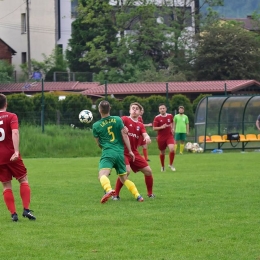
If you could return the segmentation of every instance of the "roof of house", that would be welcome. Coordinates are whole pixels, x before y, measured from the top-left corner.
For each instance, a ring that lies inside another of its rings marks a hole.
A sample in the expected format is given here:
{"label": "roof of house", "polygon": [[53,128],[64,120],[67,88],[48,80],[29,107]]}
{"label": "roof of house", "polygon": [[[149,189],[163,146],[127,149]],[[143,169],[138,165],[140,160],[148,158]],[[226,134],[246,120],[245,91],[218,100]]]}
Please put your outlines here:
{"label": "roof of house", "polygon": [[16,55],[14,54],[18,53],[5,42],[0,38],[0,42],[1,40],[9,49],[12,53],[12,55]]}
{"label": "roof of house", "polygon": [[[168,93],[204,93],[225,92],[225,83],[226,85],[226,91],[231,92],[237,91],[246,87],[250,86],[255,85],[260,87],[260,82],[253,80],[229,80],[225,81],[204,81],[182,82],[168,82]],[[107,94],[158,94],[166,92],[166,83],[162,82],[149,82],[144,83],[127,83],[107,84]],[[88,89],[82,92],[82,94],[87,95],[92,94],[101,95],[105,95],[105,85],[98,85]]]}
{"label": "roof of house", "polygon": [[[84,83],[74,82],[44,82],[44,91],[54,91],[58,90],[69,91],[81,91],[89,89],[99,85],[99,83],[95,82]],[[33,82],[15,83],[0,83],[0,92],[6,92],[4,93],[13,92],[26,92],[30,93],[35,92],[41,92],[42,90],[42,83],[40,82],[35,82],[37,81]]]}
{"label": "roof of house", "polygon": [[[130,94],[134,95],[143,94],[164,94],[166,91],[166,86],[168,83],[168,93],[172,94],[183,93],[222,93],[226,91],[232,93],[251,86],[255,86],[260,88],[260,82],[253,80],[229,80],[225,81],[204,81],[182,82],[171,82],[167,83],[163,82],[130,83],[115,83],[107,84],[107,90],[105,90],[105,85],[101,85],[97,82],[81,83],[83,82],[44,82],[44,92],[55,91],[62,91],[79,92],[84,95],[100,97],[105,95],[106,93],[110,95],[125,95]],[[0,83],[0,92],[5,93],[17,93],[24,92],[29,94],[42,91],[42,86],[41,82],[27,82],[23,83]]]}
{"label": "roof of house", "polygon": [[260,30],[259,26],[260,25],[256,23],[252,18],[252,16],[248,16],[245,18],[225,18],[222,20],[234,20],[238,22],[241,22],[242,23],[244,28],[251,31],[255,31]]}

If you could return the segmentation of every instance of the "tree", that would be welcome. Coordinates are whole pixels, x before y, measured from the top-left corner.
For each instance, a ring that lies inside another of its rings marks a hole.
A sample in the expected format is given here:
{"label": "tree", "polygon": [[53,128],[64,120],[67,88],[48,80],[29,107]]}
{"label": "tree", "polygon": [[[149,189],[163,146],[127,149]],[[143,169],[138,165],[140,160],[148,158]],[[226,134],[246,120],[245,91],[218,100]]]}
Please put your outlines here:
{"label": "tree", "polygon": [[[52,93],[45,93],[44,96],[44,122],[47,124],[56,124],[58,120],[59,101],[57,96]],[[34,105],[34,109],[36,121],[36,123],[40,124],[41,115],[42,107],[42,94],[38,93],[40,94],[35,94],[32,98],[33,103]]]}
{"label": "tree", "polygon": [[[112,66],[116,64],[115,60],[108,59],[109,54],[112,52],[116,39],[117,31],[113,24],[111,17],[111,13],[112,7],[109,3],[109,0],[80,0],[79,3],[78,12],[80,21],[87,30],[87,32],[81,36],[85,38],[83,42],[86,47],[83,54],[78,60],[89,63],[90,68],[95,69],[105,69],[109,66]],[[71,49],[76,46],[70,44]]]}
{"label": "tree", "polygon": [[[109,97],[107,97],[106,100],[110,103],[111,107],[110,114],[113,115],[118,116],[122,116],[121,114],[123,109],[123,105],[122,101],[115,98]],[[98,108],[99,103],[103,100],[105,100],[105,98],[99,98],[101,99],[97,99],[96,103],[95,101],[96,107],[94,114],[95,112],[95,119],[100,118],[100,114]]]}
{"label": "tree", "polygon": [[88,51],[89,49],[86,44],[88,42],[93,40],[93,34],[90,34],[88,30],[89,27],[88,24],[83,22],[83,17],[79,16],[72,24],[72,34],[70,40],[69,38],[68,48],[66,51],[66,58],[68,59],[69,63],[69,67],[71,71],[76,72],[95,72],[96,70],[90,67],[90,63],[86,61],[81,60]]}
{"label": "tree", "polygon": [[255,33],[243,29],[240,24],[234,21],[230,21],[228,22],[220,22],[208,28],[201,34],[198,42],[197,55],[194,66],[198,80],[211,80],[254,79],[259,80],[260,78],[259,74],[260,66],[260,50],[259,48],[260,42]]}
{"label": "tree", "polygon": [[200,101],[204,98],[208,96],[213,96],[210,94],[201,94],[193,101],[192,106],[193,113],[195,114],[197,107]]}
{"label": "tree", "polygon": [[[120,1],[115,1],[113,6],[109,5],[110,1],[79,0],[78,17],[73,24],[73,33],[69,44],[70,46],[67,55],[71,69],[79,71],[90,70],[95,73],[95,81],[123,82],[150,81],[182,81],[193,78],[191,67],[191,61],[193,58],[193,35],[186,26],[195,27],[194,18],[199,16],[199,8],[206,2],[212,6],[223,3],[223,0],[203,0],[200,5],[198,0],[189,0],[183,1],[183,7],[175,5],[174,1],[164,0],[160,5],[155,1],[136,0]],[[191,5],[195,3],[196,8],[191,11]]]}
{"label": "tree", "polygon": [[25,93],[22,93],[18,94],[14,94],[8,95],[8,111],[13,111],[11,112],[16,113],[19,119],[19,123],[22,124],[34,124],[34,118],[33,111],[34,113],[33,97],[29,97],[24,94]]}
{"label": "tree", "polygon": [[0,60],[0,83],[10,82],[12,79],[13,74],[14,70],[14,66],[10,65],[7,61],[3,60]]}
{"label": "tree", "polygon": [[[67,125],[73,124],[77,126],[80,125],[82,126],[82,123],[80,123],[78,116],[80,112],[81,111],[85,109],[89,110],[93,112],[91,99],[83,95],[79,94],[69,94],[71,95],[67,95],[65,99],[61,101],[58,102],[60,102],[60,106],[61,120],[64,124],[69,124]],[[91,125],[93,124],[88,124]]]}
{"label": "tree", "polygon": [[[51,52],[53,53],[49,56],[45,56],[47,55],[43,54],[44,60],[40,62],[34,59],[31,60],[32,70],[33,71],[40,71],[43,77],[46,81],[53,81],[53,72],[57,71],[62,72],[67,72],[67,68],[68,64],[62,51],[58,46]],[[28,65],[29,64],[25,63],[20,65],[21,68],[23,72],[23,76],[24,80],[27,79],[28,75]]]}

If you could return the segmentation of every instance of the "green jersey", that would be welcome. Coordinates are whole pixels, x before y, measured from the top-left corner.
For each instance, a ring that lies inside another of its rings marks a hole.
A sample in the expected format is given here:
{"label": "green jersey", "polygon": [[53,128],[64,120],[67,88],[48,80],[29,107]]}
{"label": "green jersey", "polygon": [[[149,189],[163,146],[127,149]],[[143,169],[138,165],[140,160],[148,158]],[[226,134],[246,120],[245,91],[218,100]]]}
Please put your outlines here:
{"label": "green jersey", "polygon": [[110,116],[101,119],[93,124],[93,135],[94,137],[99,139],[99,143],[102,148],[102,152],[114,150],[116,152],[123,153],[124,149],[124,144],[121,132],[122,128],[123,129],[124,125],[121,118],[117,116]]}
{"label": "green jersey", "polygon": [[187,131],[186,125],[190,123],[189,122],[188,117],[184,114],[180,115],[182,114],[178,114],[174,116],[175,128],[175,133],[186,133]]}

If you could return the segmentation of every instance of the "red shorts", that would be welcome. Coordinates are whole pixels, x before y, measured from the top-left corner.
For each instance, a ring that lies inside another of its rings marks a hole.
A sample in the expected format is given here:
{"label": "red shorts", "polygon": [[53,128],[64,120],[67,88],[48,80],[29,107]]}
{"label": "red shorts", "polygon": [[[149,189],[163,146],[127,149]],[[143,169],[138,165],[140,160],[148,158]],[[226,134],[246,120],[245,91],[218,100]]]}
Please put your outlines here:
{"label": "red shorts", "polygon": [[130,165],[131,168],[134,173],[135,171],[135,173],[139,171],[139,170],[148,166],[148,164],[144,158],[137,152],[134,152],[135,157],[135,161],[133,163],[131,156],[127,155],[123,156],[125,157],[125,163],[126,165]]}
{"label": "red shorts", "polygon": [[163,138],[158,139],[158,136],[157,139],[158,147],[160,151],[164,151],[170,143],[171,144],[175,144],[175,142],[173,136],[170,136],[166,138],[161,139]]}
{"label": "red shorts", "polygon": [[19,159],[13,162],[11,162],[7,164],[0,165],[0,182],[6,182],[11,181],[13,177],[17,179],[18,180],[26,176],[27,174],[27,170],[22,160],[22,159],[19,158]]}

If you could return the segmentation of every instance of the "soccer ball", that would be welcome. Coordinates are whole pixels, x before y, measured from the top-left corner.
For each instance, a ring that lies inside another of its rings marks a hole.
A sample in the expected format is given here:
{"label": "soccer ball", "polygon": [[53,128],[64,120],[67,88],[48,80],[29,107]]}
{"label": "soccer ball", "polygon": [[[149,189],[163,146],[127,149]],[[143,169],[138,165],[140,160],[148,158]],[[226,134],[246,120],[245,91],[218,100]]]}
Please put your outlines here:
{"label": "soccer ball", "polygon": [[186,143],[185,148],[187,151],[191,151],[192,147],[192,143],[191,142],[187,142],[189,143]]}
{"label": "soccer ball", "polygon": [[93,115],[91,111],[87,110],[82,110],[79,114],[79,118],[80,122],[84,123],[88,123],[87,124],[91,122],[93,119]]}
{"label": "soccer ball", "polygon": [[199,153],[203,153],[203,148],[199,147],[197,151]]}

